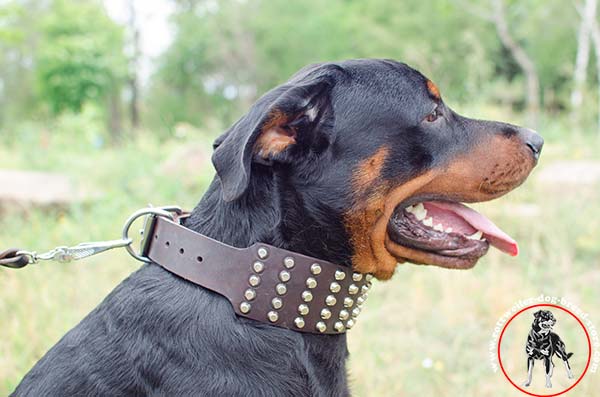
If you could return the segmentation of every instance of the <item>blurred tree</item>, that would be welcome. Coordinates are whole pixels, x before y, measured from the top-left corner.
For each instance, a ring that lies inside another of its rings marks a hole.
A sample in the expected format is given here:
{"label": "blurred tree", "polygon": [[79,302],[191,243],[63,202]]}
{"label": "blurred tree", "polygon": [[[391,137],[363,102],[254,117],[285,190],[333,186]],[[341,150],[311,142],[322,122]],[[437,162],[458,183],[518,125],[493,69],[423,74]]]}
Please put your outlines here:
{"label": "blurred tree", "polygon": [[397,2],[386,0],[359,1],[351,0],[306,0],[298,3],[285,0],[251,0],[245,1],[175,0],[176,11],[172,21],[175,33],[173,43],[160,59],[160,65],[152,80],[149,108],[161,110],[150,115],[152,122],[171,127],[179,121],[188,121],[198,125],[206,124],[207,119],[214,118],[230,122],[261,93],[286,79],[300,68],[309,63],[363,57],[393,58],[407,62],[434,78],[448,98],[465,100],[481,95],[482,87],[488,83],[494,71],[493,59],[488,55],[499,47],[494,31],[486,22],[474,19],[446,0],[429,1],[426,13],[420,0]]}
{"label": "blurred tree", "polygon": [[91,102],[100,104],[108,103],[109,125],[114,138],[118,138],[120,131],[120,91],[127,72],[127,65],[123,50],[123,29],[108,17],[100,3],[93,0],[84,0],[76,2],[64,0],[53,0],[49,8],[48,15],[43,19],[40,34],[40,43],[36,58],[36,73],[41,97],[49,105],[52,112],[56,114],[66,110],[80,112],[84,103]]}
{"label": "blurred tree", "polygon": [[[570,94],[581,86],[581,106],[586,123],[598,95],[584,95],[593,89],[584,82],[600,72],[600,61],[586,72],[582,66],[590,62],[577,61],[577,34],[585,5],[598,0],[575,0],[578,7],[565,7],[565,0],[430,0],[425,4],[420,0],[372,0],[368,2],[356,0],[171,0],[174,10],[171,19],[173,42],[159,58],[148,85],[137,76],[139,27],[133,0],[123,1],[123,12],[129,4],[130,20],[122,20],[120,27],[105,14],[100,0],[0,0],[0,127],[20,122],[27,118],[52,119],[65,110],[77,112],[86,104],[96,107],[107,122],[115,137],[122,128],[121,115],[129,114],[134,128],[140,117],[142,124],[159,134],[175,131],[174,126],[180,122],[209,127],[213,133],[239,116],[260,94],[283,81],[305,64],[349,58],[376,57],[397,59],[417,68],[437,82],[449,103],[483,103],[511,107],[517,111],[540,107],[547,112],[562,113],[571,107]],[[588,37],[600,54],[600,39],[596,18],[592,18],[594,27]],[[127,112],[124,106],[124,97],[129,101]],[[494,12],[494,3],[501,12]]]}
{"label": "blurred tree", "polygon": [[38,22],[44,9],[37,0],[24,0],[19,2],[11,1],[0,5],[0,125],[14,123],[21,119],[31,116],[37,108],[37,103],[33,88],[34,82],[33,74],[34,60],[38,39]]}
{"label": "blurred tree", "polygon": [[129,55],[129,78],[130,104],[130,120],[133,131],[139,127],[139,82],[138,75],[140,52],[140,30],[138,26],[137,17],[136,0],[128,0],[128,5],[129,17],[128,22],[130,54]]}
{"label": "blurred tree", "polygon": [[595,26],[597,5],[597,0],[586,0],[584,6],[578,6],[581,19],[579,26],[577,38],[577,51],[573,76],[573,90],[571,94],[571,115],[574,122],[578,124],[580,121],[580,114],[583,97],[584,86],[587,79],[587,71],[590,55],[590,43],[592,39],[593,30]]}
{"label": "blurred tree", "polygon": [[492,0],[492,7],[493,9],[492,18],[502,44],[509,50],[511,55],[522,70],[525,76],[526,84],[526,94],[527,110],[530,123],[537,125],[540,103],[540,86],[539,79],[535,64],[527,53],[519,43],[514,38],[508,25],[506,17],[504,0]]}

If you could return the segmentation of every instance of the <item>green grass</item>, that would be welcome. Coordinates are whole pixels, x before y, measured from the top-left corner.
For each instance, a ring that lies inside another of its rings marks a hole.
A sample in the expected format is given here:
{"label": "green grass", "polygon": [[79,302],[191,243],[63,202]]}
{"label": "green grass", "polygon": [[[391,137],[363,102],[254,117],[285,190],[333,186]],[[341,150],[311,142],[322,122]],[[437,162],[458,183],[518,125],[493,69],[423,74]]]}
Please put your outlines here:
{"label": "green grass", "polygon": [[[488,363],[488,342],[497,319],[518,300],[542,293],[568,297],[589,313],[596,325],[600,328],[600,243],[600,186],[560,186],[539,182],[535,175],[556,160],[599,159],[600,143],[593,132],[563,131],[559,122],[549,121],[546,126],[548,141],[539,167],[525,185],[505,198],[477,206],[520,242],[521,256],[512,259],[493,250],[471,271],[452,271],[431,267],[401,265],[392,281],[375,284],[363,315],[349,335],[350,371],[353,390],[356,396],[519,396],[500,373],[493,373]],[[54,171],[69,174],[77,185],[95,196],[91,199],[68,208],[39,209],[4,208],[0,221],[0,247],[16,246],[41,251],[59,245],[96,240],[118,238],[123,221],[132,212],[150,202],[156,205],[176,203],[186,208],[193,208],[214,173],[207,159],[203,169],[173,177],[160,165],[168,158],[179,153],[189,144],[198,144],[209,157],[209,139],[197,136],[160,142],[145,134],[119,148],[95,149],[84,140],[51,139],[42,143],[33,133],[27,141],[0,147],[0,168]],[[0,270],[0,395],[5,395],[13,389],[25,373],[67,330],[71,328],[126,276],[140,265],[121,249],[72,264],[45,263],[18,271]],[[569,396],[596,396],[600,388],[600,374],[589,374]],[[561,366],[556,368],[555,379],[564,377]],[[431,369],[421,365],[424,359],[431,359]],[[536,377],[543,377],[538,365]]]}

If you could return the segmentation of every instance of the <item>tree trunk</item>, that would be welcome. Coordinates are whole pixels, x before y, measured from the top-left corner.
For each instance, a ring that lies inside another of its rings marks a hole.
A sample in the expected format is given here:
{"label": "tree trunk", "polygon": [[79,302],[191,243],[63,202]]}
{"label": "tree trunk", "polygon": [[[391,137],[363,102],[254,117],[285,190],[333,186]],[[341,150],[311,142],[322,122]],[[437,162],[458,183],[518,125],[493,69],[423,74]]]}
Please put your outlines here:
{"label": "tree trunk", "polygon": [[595,23],[595,19],[597,4],[597,0],[586,0],[585,5],[581,11],[580,9],[581,21],[578,32],[577,47],[577,52],[573,77],[574,83],[573,90],[571,96],[571,110],[574,121],[579,122],[580,110],[583,100],[583,90],[587,75],[587,68],[589,61],[590,43],[590,39],[592,31],[592,27]]}
{"label": "tree trunk", "polygon": [[526,81],[526,96],[527,110],[529,121],[533,126],[537,126],[540,104],[540,93],[539,80],[535,65],[524,50],[515,40],[510,33],[506,19],[503,0],[491,0],[494,11],[492,18],[496,28],[499,37],[502,43],[510,52],[512,56],[524,73]]}
{"label": "tree trunk", "polygon": [[135,4],[135,0],[129,0],[129,25],[132,43],[132,53],[130,61],[130,72],[129,85],[131,98],[130,99],[130,120],[132,129],[135,130],[139,127],[139,87],[137,71],[138,73],[138,64],[140,53],[139,43],[140,39],[140,33],[137,24],[137,14]]}
{"label": "tree trunk", "polygon": [[595,53],[596,59],[597,76],[598,92],[598,112],[597,116],[598,120],[597,123],[598,133],[600,136],[600,29],[597,22],[593,17],[591,27],[591,36],[594,46]]}
{"label": "tree trunk", "polygon": [[122,135],[121,114],[121,106],[120,89],[114,88],[111,93],[108,99],[109,101],[109,120],[108,120],[112,143],[117,144],[121,142],[123,137]]}

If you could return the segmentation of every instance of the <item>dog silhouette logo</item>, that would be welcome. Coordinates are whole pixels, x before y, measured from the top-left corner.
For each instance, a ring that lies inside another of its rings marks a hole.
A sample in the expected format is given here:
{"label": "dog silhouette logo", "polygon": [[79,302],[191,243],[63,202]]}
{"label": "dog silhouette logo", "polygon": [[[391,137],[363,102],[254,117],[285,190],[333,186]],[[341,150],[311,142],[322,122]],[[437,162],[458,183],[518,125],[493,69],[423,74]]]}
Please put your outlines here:
{"label": "dog silhouette logo", "polygon": [[548,389],[552,387],[551,379],[553,375],[554,364],[553,357],[556,356],[563,361],[566,371],[567,376],[570,380],[574,378],[569,360],[573,356],[573,352],[567,352],[565,344],[558,334],[554,332],[554,327],[557,322],[556,318],[550,310],[539,310],[533,313],[534,319],[526,341],[525,350],[527,358],[527,378],[523,385],[528,388],[531,384],[534,366],[536,361],[541,360],[544,365],[546,381],[545,385]]}

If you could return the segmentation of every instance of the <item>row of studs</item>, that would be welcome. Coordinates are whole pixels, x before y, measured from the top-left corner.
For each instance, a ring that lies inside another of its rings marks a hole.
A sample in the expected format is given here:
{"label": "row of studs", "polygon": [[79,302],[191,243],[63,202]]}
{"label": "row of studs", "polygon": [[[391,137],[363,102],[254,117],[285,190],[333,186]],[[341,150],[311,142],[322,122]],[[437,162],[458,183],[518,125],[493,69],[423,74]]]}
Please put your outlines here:
{"label": "row of studs", "polygon": [[[360,313],[361,308],[358,306],[352,310],[352,318],[349,319],[350,315],[347,309],[342,309],[339,314],[340,321],[334,322],[334,329],[339,332],[343,332],[345,328],[350,328],[355,324],[355,319]],[[365,299],[362,295],[366,295],[369,289],[372,275],[368,274],[366,277],[367,284],[363,285],[361,289],[362,294],[356,301],[361,306]],[[325,300],[326,306],[334,306],[337,302],[335,295],[328,295]],[[331,318],[331,310],[327,308],[323,308],[320,314],[321,318],[325,320]],[[340,281],[346,278],[346,272],[337,269],[334,275],[336,280]],[[327,324],[320,320],[316,325],[316,329],[321,333],[327,331]],[[330,291],[334,293],[338,293],[342,287],[336,282],[330,283]],[[353,295],[359,293],[359,288],[354,284],[350,284],[348,292]],[[299,328],[303,328],[305,324],[303,317],[297,317],[294,324]],[[320,274],[321,270],[318,264],[311,265],[311,272],[315,275]],[[344,297],[344,306],[350,308],[354,303],[353,299],[349,297]],[[352,276],[354,282],[362,281],[363,275],[355,272]],[[316,279],[313,284],[310,277],[307,281],[307,287],[316,287]],[[305,304],[300,307],[304,310],[299,314],[304,315],[308,314],[308,308]],[[346,321],[345,325],[342,321]]]}
{"label": "row of studs", "polygon": [[[276,291],[278,295],[284,295],[287,291],[287,286],[283,284],[290,280],[291,276],[288,271],[282,270],[278,276],[283,283],[277,284]],[[352,310],[352,318],[348,319],[349,315],[348,311],[344,309],[340,311],[339,316],[340,320],[347,320],[346,327],[351,328],[354,324],[354,320],[360,312],[360,307],[357,307]],[[321,266],[317,263],[312,263],[310,270],[313,275],[319,275],[322,271]],[[258,286],[260,282],[260,277],[254,274],[249,277],[249,284],[254,287]],[[298,306],[298,311],[301,316],[306,316],[309,312],[309,307],[305,303]],[[306,284],[309,289],[314,289],[317,285],[317,281],[313,276],[306,279]],[[276,322],[280,315],[275,311],[269,311],[266,315],[271,322]],[[293,268],[295,264],[294,259],[287,256],[284,260],[284,266],[289,269]],[[243,313],[248,313],[251,308],[250,302],[242,302],[239,310]],[[245,291],[245,299],[250,300],[255,299],[256,293],[252,288]],[[264,247],[260,247],[257,252],[259,258],[264,259],[268,256],[268,250]],[[332,295],[327,295],[325,303],[329,306],[334,306],[338,300]],[[336,270],[334,276],[336,280],[340,281],[345,279],[346,273],[341,270]],[[272,301],[273,308],[280,309],[283,305],[281,298],[275,297]],[[258,261],[253,264],[253,268],[258,274],[264,270],[264,264]],[[341,288],[340,284],[333,281],[330,285],[330,291],[337,294]],[[312,301],[312,292],[305,290],[302,294],[302,299],[306,302]],[[303,317],[296,317],[294,322],[298,328],[302,328],[306,325]],[[324,307],[321,311],[321,318],[328,319],[331,317],[331,311]],[[334,329],[339,332],[344,330],[344,324],[340,321],[334,322]],[[350,284],[348,292],[352,295],[357,294],[359,290],[355,284]],[[326,324],[321,321],[316,324],[317,331],[326,332]],[[353,273],[352,280],[357,282],[362,280],[363,275],[359,273]],[[353,304],[352,298],[346,297],[344,303],[345,307],[351,307]],[[369,285],[363,285],[361,291],[364,295],[369,289]],[[373,275],[367,274],[366,279],[369,284]],[[357,303],[362,306],[361,300],[365,301],[362,296],[357,299]]]}
{"label": "row of studs", "polygon": [[[360,295],[356,300],[356,306],[352,309],[351,313],[344,309],[341,310],[338,317],[340,321],[336,321],[333,326],[336,331],[340,332],[353,327],[365,301],[368,295],[367,293],[370,288],[372,277],[373,276],[367,273],[366,278],[367,284],[362,286]],[[316,325],[316,329],[323,334],[327,329],[326,322],[320,321]],[[347,308],[353,307],[354,303],[353,299],[347,296],[344,300],[344,306]],[[331,312],[326,308],[321,311],[321,318],[328,319],[331,317]],[[354,281],[360,281],[362,278],[362,274],[358,273],[354,273],[353,276]],[[349,293],[354,293],[354,294],[358,293],[358,289],[350,288]]]}
{"label": "row of studs", "polygon": [[[282,270],[279,274],[279,278],[282,283],[278,283],[275,288],[277,294],[281,296],[287,292],[287,288],[286,284],[291,278],[290,272],[286,270]],[[244,296],[247,301],[242,302],[240,305],[240,311],[245,314],[251,311],[251,305],[248,301],[252,300],[256,297],[256,293],[253,288],[249,288],[245,291]],[[249,283],[251,287],[257,287],[260,283],[260,276],[254,274],[249,277]],[[278,297],[274,297],[271,302],[272,307],[277,310],[283,306],[283,300]],[[294,268],[295,264],[294,258],[289,257],[284,258],[284,266],[288,269]],[[257,273],[261,273],[264,269],[264,263],[260,261],[256,261],[253,265],[253,270]],[[268,250],[264,247],[260,247],[257,251],[258,257],[265,260],[268,256]],[[276,322],[280,316],[276,311],[269,311],[267,314],[268,319],[272,322]]]}
{"label": "row of studs", "polygon": [[[299,307],[299,314],[302,316],[294,318],[294,323],[297,328],[302,329],[305,325],[305,321],[303,317],[309,313],[309,307],[302,303]],[[316,278],[310,276],[306,281],[306,286],[310,289],[316,288],[318,284]],[[321,266],[317,263],[313,263],[310,268],[311,274],[318,276],[322,270]],[[334,276],[335,280],[340,281],[344,280],[347,274],[342,270],[335,270]],[[328,306],[334,306],[337,302],[337,298],[333,295],[328,295],[325,300],[325,304]],[[335,281],[330,284],[329,288],[332,293],[338,293],[341,289],[341,285]],[[321,318],[326,319],[331,318],[331,311],[327,308],[323,308],[321,311]],[[323,328],[323,333],[326,329],[326,325],[322,322],[318,322],[316,326],[318,330]],[[302,295],[304,301],[305,294],[310,294],[310,300],[312,300],[312,294],[308,291],[304,291]],[[320,325],[325,325],[325,328],[324,328]]]}

